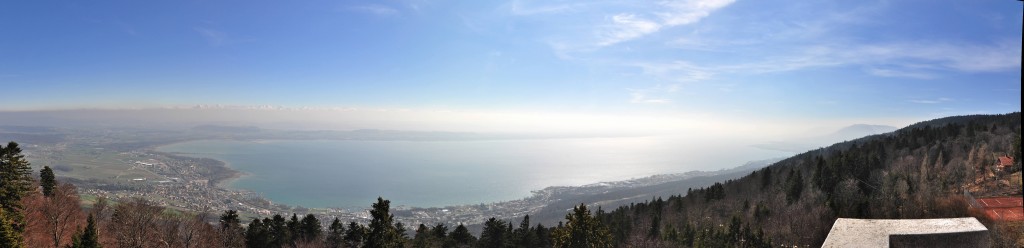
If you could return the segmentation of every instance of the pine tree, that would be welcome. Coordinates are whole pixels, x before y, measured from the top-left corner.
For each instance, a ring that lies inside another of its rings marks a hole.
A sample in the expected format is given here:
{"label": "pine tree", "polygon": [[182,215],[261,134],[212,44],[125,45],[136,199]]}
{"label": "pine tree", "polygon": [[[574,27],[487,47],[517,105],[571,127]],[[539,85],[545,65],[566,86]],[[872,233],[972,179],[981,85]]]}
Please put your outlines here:
{"label": "pine tree", "polygon": [[30,164],[21,153],[22,151],[16,142],[11,141],[6,147],[0,145],[0,206],[6,213],[7,219],[18,237],[23,230],[24,218],[19,210],[22,208],[21,201],[23,196],[32,190],[31,185],[32,181]]}
{"label": "pine tree", "polygon": [[507,247],[511,245],[511,240],[512,233],[506,229],[508,229],[509,223],[492,217],[484,223],[484,227],[477,245],[480,247]]}
{"label": "pine tree", "polygon": [[535,233],[535,237],[537,237],[537,242],[535,247],[551,247],[551,233],[549,228],[547,228],[541,224],[537,224],[537,226],[533,228]]}
{"label": "pine tree", "polygon": [[799,171],[795,171],[795,177],[792,170],[788,179],[787,177],[787,203],[791,204],[799,200],[802,193],[804,187],[802,173]]}
{"label": "pine tree", "polygon": [[322,229],[320,221],[312,214],[308,214],[302,218],[300,222],[300,227],[301,239],[304,241],[311,241],[318,240],[322,235]]}
{"label": "pine tree", "polygon": [[93,215],[91,213],[87,219],[87,225],[84,231],[77,233],[72,237],[72,241],[71,248],[103,248],[99,243],[98,235]]}
{"label": "pine tree", "polygon": [[243,247],[245,244],[245,234],[240,224],[239,217],[236,210],[228,210],[223,214],[221,215],[219,220],[221,228],[222,242],[223,247]]}
{"label": "pine tree", "polygon": [[45,166],[40,172],[40,183],[44,196],[49,197],[53,197],[54,188],[56,184],[55,176],[53,171],[49,166]]}
{"label": "pine tree", "polygon": [[361,247],[365,241],[366,237],[366,228],[363,226],[354,222],[350,222],[348,229],[345,235],[344,240],[348,247]]}
{"label": "pine tree", "polygon": [[21,234],[15,230],[15,227],[13,221],[11,221],[3,208],[0,208],[0,247],[24,247],[22,240]]}
{"label": "pine tree", "polygon": [[293,215],[286,223],[287,229],[290,234],[290,238],[286,240],[286,244],[295,244],[295,242],[301,238],[302,234],[300,228],[300,224],[297,216],[294,212]]}
{"label": "pine tree", "polygon": [[471,246],[476,242],[475,238],[468,230],[463,224],[459,224],[449,235],[455,242],[456,245],[460,247],[466,247]]}
{"label": "pine tree", "polygon": [[344,224],[337,218],[335,218],[329,227],[326,239],[327,246],[331,248],[338,248],[342,247],[344,241],[345,229]]}
{"label": "pine tree", "polygon": [[602,224],[596,217],[591,216],[590,212],[583,203],[579,207],[574,207],[573,212],[566,216],[567,222],[564,227],[557,228],[552,234],[555,247],[612,247],[611,235],[607,227]]}
{"label": "pine tree", "polygon": [[417,228],[412,243],[413,248],[422,248],[431,247],[430,229],[424,224],[420,224]]}
{"label": "pine tree", "polygon": [[517,247],[527,247],[525,248],[533,247],[537,247],[537,239],[535,231],[530,225],[530,216],[526,215],[521,222],[519,227],[514,231],[515,243]]}
{"label": "pine tree", "polygon": [[291,234],[287,227],[287,222],[285,218],[279,214],[275,214],[269,221],[265,219],[264,224],[269,226],[269,231],[271,235],[270,242],[271,247],[280,247],[288,244],[291,239]]}
{"label": "pine tree", "polygon": [[403,247],[403,240],[402,235],[396,226],[393,215],[389,213],[389,207],[390,201],[382,198],[378,196],[378,201],[372,205],[373,208],[370,212],[372,218],[369,227],[369,236],[366,241],[366,247],[380,248]]}
{"label": "pine tree", "polygon": [[269,223],[261,222],[259,218],[254,218],[251,223],[247,226],[245,237],[245,241],[246,247],[255,248],[270,247],[270,234],[268,228]]}

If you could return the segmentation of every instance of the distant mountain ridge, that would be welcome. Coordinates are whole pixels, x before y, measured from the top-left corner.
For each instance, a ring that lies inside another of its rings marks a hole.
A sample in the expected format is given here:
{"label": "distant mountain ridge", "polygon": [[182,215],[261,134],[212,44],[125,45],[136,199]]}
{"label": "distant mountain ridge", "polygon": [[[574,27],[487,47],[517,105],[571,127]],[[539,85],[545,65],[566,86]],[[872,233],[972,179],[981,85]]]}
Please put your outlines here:
{"label": "distant mountain ridge", "polygon": [[892,126],[882,125],[860,124],[855,124],[850,126],[845,127],[827,136],[827,137],[848,139],[853,139],[860,138],[866,136],[891,132],[900,129]]}
{"label": "distant mountain ridge", "polygon": [[798,153],[818,148],[832,144],[862,138],[868,136],[889,133],[897,130],[900,128],[884,125],[860,124],[849,125],[834,132],[824,135],[785,141],[776,141],[760,144],[752,145],[755,147],[763,149],[781,151],[793,152]]}

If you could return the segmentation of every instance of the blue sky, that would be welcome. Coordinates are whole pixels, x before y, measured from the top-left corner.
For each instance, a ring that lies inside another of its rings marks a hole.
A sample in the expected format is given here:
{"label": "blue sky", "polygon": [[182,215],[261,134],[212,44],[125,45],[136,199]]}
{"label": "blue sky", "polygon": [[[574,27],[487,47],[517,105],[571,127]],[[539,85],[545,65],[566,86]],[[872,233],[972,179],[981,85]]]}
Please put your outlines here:
{"label": "blue sky", "polygon": [[201,105],[250,106],[270,105],[280,108],[343,108],[471,113],[460,118],[518,119],[570,115],[601,116],[576,119],[611,123],[621,116],[643,118],[708,119],[718,123],[797,120],[899,124],[950,115],[1020,111],[1021,2],[1017,1],[781,1],[770,0],[616,1],[441,1],[429,0],[389,1],[6,1],[0,4],[0,110],[162,108]]}

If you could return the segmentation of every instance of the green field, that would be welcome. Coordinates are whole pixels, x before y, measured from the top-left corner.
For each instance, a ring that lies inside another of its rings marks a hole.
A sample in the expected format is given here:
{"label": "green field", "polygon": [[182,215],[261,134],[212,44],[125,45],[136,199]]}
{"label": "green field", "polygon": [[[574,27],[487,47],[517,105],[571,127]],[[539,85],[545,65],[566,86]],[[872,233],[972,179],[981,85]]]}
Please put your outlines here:
{"label": "green field", "polygon": [[128,182],[136,178],[146,178],[147,180],[162,179],[163,177],[144,168],[136,166],[135,162],[142,159],[132,154],[107,151],[106,149],[81,146],[69,146],[62,149],[47,152],[27,158],[37,171],[45,165],[55,169],[55,174],[59,177],[65,177],[83,180],[95,179],[101,182],[112,183],[119,183]]}

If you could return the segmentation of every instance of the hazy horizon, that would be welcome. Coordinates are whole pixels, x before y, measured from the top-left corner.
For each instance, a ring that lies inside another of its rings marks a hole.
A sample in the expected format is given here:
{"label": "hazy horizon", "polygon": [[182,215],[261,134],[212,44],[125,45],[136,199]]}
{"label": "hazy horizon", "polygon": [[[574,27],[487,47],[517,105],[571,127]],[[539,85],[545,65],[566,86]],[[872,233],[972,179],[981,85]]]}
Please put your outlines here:
{"label": "hazy horizon", "polygon": [[1017,2],[924,2],[906,1],[810,2],[707,0],[635,2],[631,1],[544,1],[455,2],[420,0],[389,1],[223,2],[9,2],[0,5],[0,81],[5,93],[0,105],[8,123],[24,118],[56,122],[188,124],[216,123],[311,129],[377,129],[484,132],[698,134],[702,136],[735,136],[771,139],[796,135],[808,130],[828,130],[859,123],[900,126],[950,115],[1007,113],[1020,110],[1020,57],[1022,16]]}

